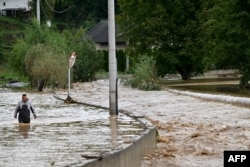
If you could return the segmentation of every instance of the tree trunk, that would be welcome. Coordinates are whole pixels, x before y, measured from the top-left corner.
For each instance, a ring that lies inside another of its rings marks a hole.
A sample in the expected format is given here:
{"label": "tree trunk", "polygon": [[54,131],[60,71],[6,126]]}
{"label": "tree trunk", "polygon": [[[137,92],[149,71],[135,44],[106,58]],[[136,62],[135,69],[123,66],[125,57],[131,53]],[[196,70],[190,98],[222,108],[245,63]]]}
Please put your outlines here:
{"label": "tree trunk", "polygon": [[191,79],[193,70],[192,69],[192,65],[188,65],[184,67],[181,67],[177,65],[176,68],[177,70],[180,74],[182,78],[182,80],[190,80]]}
{"label": "tree trunk", "polygon": [[250,85],[249,86],[250,74],[249,76],[247,72],[247,74],[245,73],[244,75],[244,72],[240,79],[240,87],[244,88],[248,88]]}
{"label": "tree trunk", "polygon": [[38,81],[38,90],[39,92],[43,91],[44,87],[45,87],[45,83],[46,83],[44,80],[40,79]]}

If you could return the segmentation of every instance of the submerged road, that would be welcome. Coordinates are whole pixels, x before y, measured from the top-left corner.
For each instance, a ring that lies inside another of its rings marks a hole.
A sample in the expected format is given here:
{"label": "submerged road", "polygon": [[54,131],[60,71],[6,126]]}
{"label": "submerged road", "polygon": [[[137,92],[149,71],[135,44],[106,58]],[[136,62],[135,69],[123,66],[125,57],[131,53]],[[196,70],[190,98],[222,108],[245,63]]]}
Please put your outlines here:
{"label": "submerged road", "polygon": [[21,98],[22,92],[12,92],[9,90],[0,90],[1,97],[0,102],[0,166],[6,167],[27,166],[34,166],[38,167],[51,166],[64,166],[81,162],[82,164],[91,160],[84,158],[87,156],[96,157],[105,152],[112,151],[125,142],[128,142],[133,136],[137,136],[144,130],[144,126],[139,122],[125,115],[121,114],[115,119],[110,119],[108,111],[101,109],[86,107],[82,105],[74,104],[66,104],[54,98],[52,93],[28,93],[28,96],[32,102],[38,116],[35,121],[32,116],[30,126],[18,126],[17,119],[14,119],[14,111],[17,103]]}
{"label": "submerged road", "polygon": [[[157,148],[152,155],[147,155],[142,161],[142,167],[197,167],[204,166],[219,167],[223,166],[223,154],[224,150],[250,150],[250,127],[249,123],[250,117],[250,109],[239,106],[233,105],[226,101],[220,102],[226,99],[238,101],[245,100],[244,98],[234,97],[226,95],[222,95],[215,99],[208,100],[201,98],[201,94],[195,94],[176,92],[171,92],[167,90],[159,91],[142,91],[119,85],[118,90],[119,108],[130,111],[136,114],[144,116],[158,127],[160,136]],[[72,96],[79,101],[108,107],[109,91],[108,81],[104,80],[88,83],[75,83],[72,92]],[[203,96],[214,97],[207,94],[203,94]]]}

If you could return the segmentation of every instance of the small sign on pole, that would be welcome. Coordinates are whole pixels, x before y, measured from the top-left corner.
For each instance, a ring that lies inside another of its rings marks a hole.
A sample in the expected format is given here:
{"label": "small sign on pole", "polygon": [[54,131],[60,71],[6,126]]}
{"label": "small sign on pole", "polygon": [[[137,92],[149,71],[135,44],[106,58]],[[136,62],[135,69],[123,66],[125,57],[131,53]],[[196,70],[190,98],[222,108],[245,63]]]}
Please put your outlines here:
{"label": "small sign on pole", "polygon": [[74,52],[70,55],[69,59],[69,63],[68,74],[68,98],[70,98],[70,70],[73,66],[75,62],[76,58],[76,54],[77,56],[76,52]]}
{"label": "small sign on pole", "polygon": [[76,58],[76,52],[74,52],[70,55],[69,60],[69,68],[72,68],[75,62]]}

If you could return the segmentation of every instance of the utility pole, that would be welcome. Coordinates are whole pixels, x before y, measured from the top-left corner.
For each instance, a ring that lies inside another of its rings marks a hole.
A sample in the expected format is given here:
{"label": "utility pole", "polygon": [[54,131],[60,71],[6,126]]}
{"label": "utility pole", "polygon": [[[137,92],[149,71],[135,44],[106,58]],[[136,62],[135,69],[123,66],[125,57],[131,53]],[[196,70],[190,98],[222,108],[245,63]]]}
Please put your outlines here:
{"label": "utility pole", "polygon": [[37,19],[39,26],[40,24],[40,0],[37,0],[36,4],[37,12]]}
{"label": "utility pole", "polygon": [[[37,0],[36,2],[37,16],[37,20],[39,26],[40,24],[40,0]],[[38,88],[39,90],[42,83],[41,82],[42,80],[38,78],[37,82],[38,84]]]}
{"label": "utility pole", "polygon": [[109,46],[109,111],[110,115],[113,116],[118,115],[117,106],[118,103],[117,98],[117,75],[117,69],[116,50],[115,29],[115,13],[114,0],[108,0],[108,28]]}

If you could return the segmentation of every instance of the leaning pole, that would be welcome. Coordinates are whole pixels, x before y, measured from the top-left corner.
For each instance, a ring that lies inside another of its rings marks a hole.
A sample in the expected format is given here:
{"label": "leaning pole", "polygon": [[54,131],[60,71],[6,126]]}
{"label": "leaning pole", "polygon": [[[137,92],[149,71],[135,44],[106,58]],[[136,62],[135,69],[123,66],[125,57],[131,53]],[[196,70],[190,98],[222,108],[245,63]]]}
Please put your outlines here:
{"label": "leaning pole", "polygon": [[116,84],[117,72],[116,51],[115,31],[115,14],[114,0],[108,0],[108,26],[109,48],[109,112],[111,116],[113,116],[118,115],[117,106],[117,88]]}

